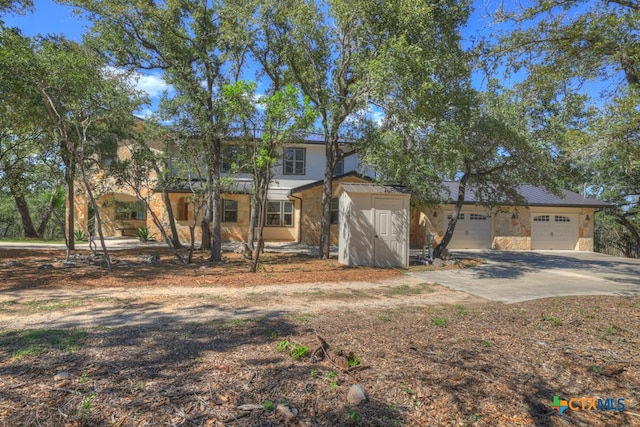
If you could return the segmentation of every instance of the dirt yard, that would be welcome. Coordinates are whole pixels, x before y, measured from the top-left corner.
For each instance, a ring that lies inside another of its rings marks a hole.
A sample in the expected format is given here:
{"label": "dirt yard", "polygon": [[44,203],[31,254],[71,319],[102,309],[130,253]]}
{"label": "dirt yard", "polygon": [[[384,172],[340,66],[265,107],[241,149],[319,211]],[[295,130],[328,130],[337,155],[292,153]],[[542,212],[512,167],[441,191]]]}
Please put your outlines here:
{"label": "dirt yard", "polygon": [[[0,425],[187,426],[640,426],[640,299],[616,297],[567,297],[507,305],[491,302],[405,276],[403,270],[342,267],[334,260],[320,260],[301,255],[266,253],[258,274],[247,273],[247,263],[231,252],[222,265],[210,265],[200,253],[193,265],[181,265],[161,249],[114,250],[114,273],[108,274],[100,261],[81,254],[65,264],[63,250],[0,250]],[[560,414],[552,407],[555,395],[572,407]],[[359,401],[354,385],[360,386],[367,400]],[[473,266],[470,261],[450,268]]]}

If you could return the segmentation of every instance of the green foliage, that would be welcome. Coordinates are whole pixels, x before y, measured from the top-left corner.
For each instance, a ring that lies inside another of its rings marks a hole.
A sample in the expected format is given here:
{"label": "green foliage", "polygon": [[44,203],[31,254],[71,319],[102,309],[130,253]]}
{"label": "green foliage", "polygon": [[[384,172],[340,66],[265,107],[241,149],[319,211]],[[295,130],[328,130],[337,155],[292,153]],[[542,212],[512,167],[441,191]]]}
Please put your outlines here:
{"label": "green foliage", "polygon": [[436,317],[431,319],[431,323],[435,326],[442,327],[446,327],[448,324],[448,320],[449,319]]}
{"label": "green foliage", "polygon": [[78,416],[84,423],[90,415],[90,413],[95,396],[95,392],[91,392],[82,400],[81,405],[78,411]]}
{"label": "green foliage", "polygon": [[353,409],[350,409],[348,414],[349,420],[350,425],[361,425],[361,417],[359,413]]}
{"label": "green foliage", "polygon": [[325,374],[325,379],[328,380],[331,388],[333,390],[337,389],[338,385],[338,372],[336,371],[330,371]]}
{"label": "green foliage", "polygon": [[34,329],[36,330],[11,331],[0,333],[0,347],[11,353],[14,358],[20,358],[28,356],[35,356],[44,353],[50,349],[57,349],[70,352],[77,350],[81,342],[86,336],[86,332],[80,329],[62,330],[56,330]]}
{"label": "green foliage", "polygon": [[139,241],[144,242],[152,241],[156,241],[156,237],[154,232],[153,234],[148,227],[142,227],[137,229],[137,232],[136,237]]}
{"label": "green foliage", "polygon": [[562,180],[565,186],[612,203],[615,207],[599,213],[595,231],[595,249],[606,253],[631,257],[640,257],[640,210],[637,197],[640,193],[640,141],[637,124],[640,119],[640,52],[636,35],[640,29],[640,10],[634,2],[573,0],[564,2],[536,0],[521,8],[500,7],[494,15],[498,38],[497,43],[482,42],[478,49],[484,52],[482,63],[493,76],[500,67],[509,75],[517,73],[519,82],[517,89],[523,99],[530,99],[526,113],[539,136],[554,142],[554,155],[561,164]]}
{"label": "green foliage", "polygon": [[275,404],[273,401],[269,400],[265,400],[263,403],[263,407],[265,411],[271,411],[275,410],[276,405]]}
{"label": "green foliage", "polygon": [[563,322],[562,322],[561,318],[555,315],[542,315],[542,320],[546,322],[549,322],[552,326],[557,327],[558,327],[562,326]]}
{"label": "green foliage", "polygon": [[87,240],[87,236],[83,229],[79,229],[75,231],[74,234],[76,241],[85,241]]}
{"label": "green foliage", "polygon": [[348,359],[348,366],[349,368],[357,366],[360,364],[360,358],[357,356],[354,355]]}
{"label": "green foliage", "polygon": [[277,352],[286,352],[292,357],[297,360],[306,356],[309,351],[308,347],[301,345],[297,343],[293,343],[293,344],[288,341],[284,340],[279,342],[276,347]]}

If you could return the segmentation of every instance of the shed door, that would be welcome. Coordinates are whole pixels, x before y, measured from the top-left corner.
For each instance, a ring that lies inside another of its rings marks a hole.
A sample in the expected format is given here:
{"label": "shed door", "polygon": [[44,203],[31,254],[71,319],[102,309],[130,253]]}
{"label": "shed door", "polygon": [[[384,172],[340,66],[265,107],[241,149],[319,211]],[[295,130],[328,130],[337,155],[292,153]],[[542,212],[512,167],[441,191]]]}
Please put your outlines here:
{"label": "shed door", "polygon": [[405,226],[404,203],[403,199],[393,198],[374,198],[375,223],[374,224],[374,265],[378,267],[387,267],[404,266],[406,239]]}
{"label": "shed door", "polygon": [[574,250],[577,242],[577,225],[578,219],[577,215],[563,214],[556,215],[554,214],[532,214],[532,230],[531,245],[533,250]]}

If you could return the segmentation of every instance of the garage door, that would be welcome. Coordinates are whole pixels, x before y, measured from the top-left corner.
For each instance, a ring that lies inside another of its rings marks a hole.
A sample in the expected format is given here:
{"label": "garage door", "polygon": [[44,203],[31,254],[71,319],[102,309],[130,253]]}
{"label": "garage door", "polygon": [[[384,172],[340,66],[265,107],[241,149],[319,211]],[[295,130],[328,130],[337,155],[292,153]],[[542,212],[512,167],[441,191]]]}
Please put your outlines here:
{"label": "garage door", "polygon": [[577,242],[578,216],[574,215],[536,214],[532,214],[532,249],[545,250],[574,250]]}
{"label": "garage door", "polygon": [[[490,217],[483,211],[477,212],[463,212],[458,219],[453,237],[448,246],[451,249],[484,249],[490,247],[491,239],[491,224]],[[449,213],[447,217],[449,220],[453,213]]]}

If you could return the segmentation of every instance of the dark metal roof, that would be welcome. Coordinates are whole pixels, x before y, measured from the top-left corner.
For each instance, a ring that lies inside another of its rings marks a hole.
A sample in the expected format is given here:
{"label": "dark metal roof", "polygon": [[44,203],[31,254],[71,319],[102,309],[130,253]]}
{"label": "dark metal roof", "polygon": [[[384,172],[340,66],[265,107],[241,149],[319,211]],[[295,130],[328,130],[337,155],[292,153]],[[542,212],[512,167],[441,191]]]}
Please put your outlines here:
{"label": "dark metal roof", "polygon": [[[297,132],[291,136],[289,140],[284,143],[288,143],[320,144],[325,144],[324,134],[309,132]],[[241,138],[247,136],[242,131],[237,129],[231,131],[228,138],[232,139]],[[352,139],[340,137],[338,141],[339,144],[354,144],[356,141]],[[263,130],[256,130],[251,137],[256,138],[261,138],[263,134]]]}
{"label": "dark metal roof", "polygon": [[[580,194],[567,190],[562,190],[562,196],[557,196],[542,187],[538,187],[531,185],[520,185],[515,187],[519,194],[527,201],[529,206],[579,207],[586,207],[603,208],[613,206],[609,203],[593,198],[584,197]],[[451,201],[455,201],[458,196],[459,182],[443,182],[444,190],[442,195],[444,199]],[[476,200],[476,193],[473,188],[467,187],[464,204],[481,204],[483,200]]]}
{"label": "dark metal roof", "polygon": [[411,194],[406,188],[400,186],[386,185],[370,183],[360,183],[344,182],[339,184],[341,185],[343,191],[349,193],[373,193],[377,194],[381,193],[392,194]]}

